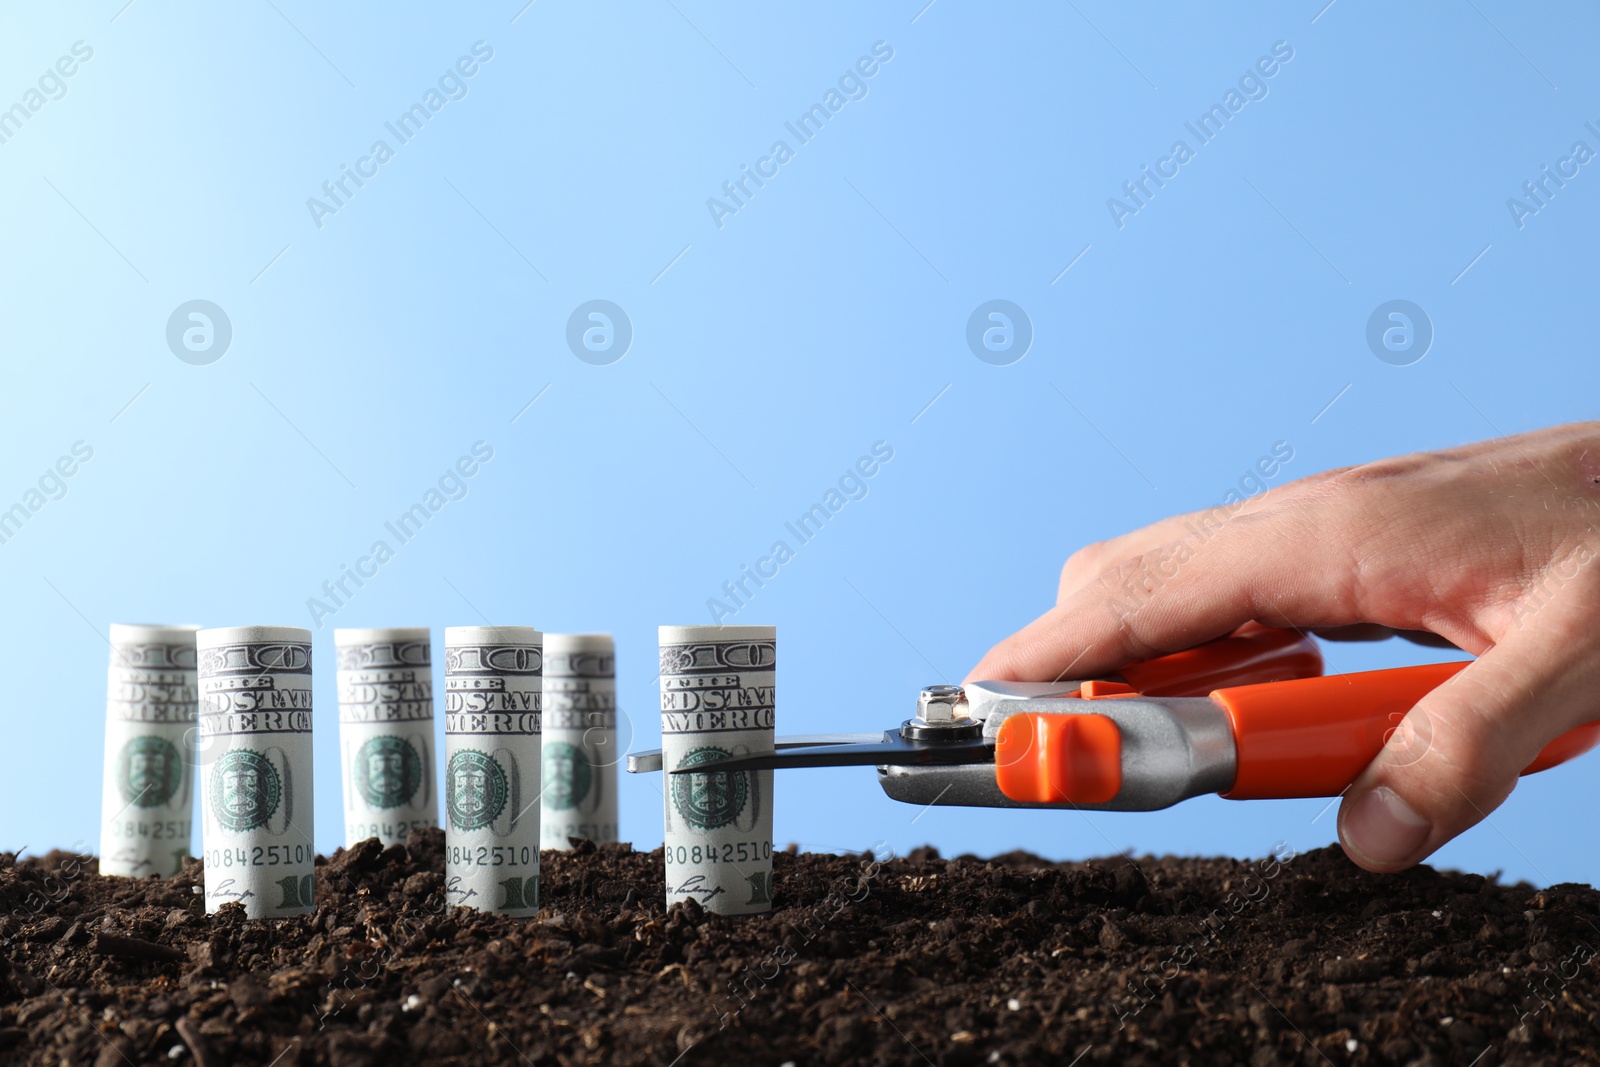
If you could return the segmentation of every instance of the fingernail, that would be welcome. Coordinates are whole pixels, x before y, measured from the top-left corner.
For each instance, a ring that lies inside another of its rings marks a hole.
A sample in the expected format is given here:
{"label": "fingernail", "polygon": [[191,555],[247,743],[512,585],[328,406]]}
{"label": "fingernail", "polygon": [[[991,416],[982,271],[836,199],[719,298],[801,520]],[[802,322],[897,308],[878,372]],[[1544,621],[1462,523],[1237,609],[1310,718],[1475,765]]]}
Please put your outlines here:
{"label": "fingernail", "polygon": [[1391,788],[1379,785],[1351,802],[1342,822],[1342,836],[1347,846],[1360,853],[1376,866],[1391,866],[1405,863],[1422,846],[1429,836],[1431,829],[1429,822],[1417,813]]}

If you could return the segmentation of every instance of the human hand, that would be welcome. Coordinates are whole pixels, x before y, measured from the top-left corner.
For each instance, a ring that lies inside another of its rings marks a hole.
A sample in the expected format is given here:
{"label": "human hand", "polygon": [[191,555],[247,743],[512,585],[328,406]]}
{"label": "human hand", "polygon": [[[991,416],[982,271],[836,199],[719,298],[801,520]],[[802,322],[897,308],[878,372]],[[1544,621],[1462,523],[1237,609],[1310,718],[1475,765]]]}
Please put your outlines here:
{"label": "human hand", "polygon": [[1435,636],[1479,657],[1409,711],[1383,750],[1346,792],[1337,824],[1341,842],[1351,860],[1372,871],[1394,871],[1413,865],[1496,809],[1545,744],[1574,726],[1600,718],[1600,566],[1600,424],[1591,422],[1325,472],[1228,506],[1171,519],[1077,551],[1062,569],[1057,606],[989,651],[967,676],[967,681],[1088,678],[1219,637],[1250,621],[1345,638],[1367,638],[1396,631]]}

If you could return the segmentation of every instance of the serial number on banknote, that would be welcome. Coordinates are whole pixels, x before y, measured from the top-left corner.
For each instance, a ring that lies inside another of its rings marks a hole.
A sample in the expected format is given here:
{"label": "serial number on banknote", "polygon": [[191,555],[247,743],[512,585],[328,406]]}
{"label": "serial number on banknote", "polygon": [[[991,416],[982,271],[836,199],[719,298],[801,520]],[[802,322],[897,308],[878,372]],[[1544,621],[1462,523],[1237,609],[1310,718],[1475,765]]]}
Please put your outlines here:
{"label": "serial number on banknote", "polygon": [[721,844],[667,846],[664,851],[667,861],[679,864],[726,863],[732,864],[770,859],[772,852],[771,841],[742,841],[738,842],[725,842]]}
{"label": "serial number on banknote", "polygon": [[268,866],[311,863],[314,858],[312,847],[307,844],[255,846],[249,849],[239,848],[207,849],[203,855],[207,868],[222,868]]}
{"label": "serial number on banknote", "polygon": [[447,846],[447,863],[452,865],[493,867],[529,865],[537,859],[537,852],[528,846]]}
{"label": "serial number on banknote", "polygon": [[150,822],[131,820],[119,820],[110,824],[111,836],[117,838],[145,838],[153,840],[189,840],[191,836],[191,822],[187,820],[170,820]]}

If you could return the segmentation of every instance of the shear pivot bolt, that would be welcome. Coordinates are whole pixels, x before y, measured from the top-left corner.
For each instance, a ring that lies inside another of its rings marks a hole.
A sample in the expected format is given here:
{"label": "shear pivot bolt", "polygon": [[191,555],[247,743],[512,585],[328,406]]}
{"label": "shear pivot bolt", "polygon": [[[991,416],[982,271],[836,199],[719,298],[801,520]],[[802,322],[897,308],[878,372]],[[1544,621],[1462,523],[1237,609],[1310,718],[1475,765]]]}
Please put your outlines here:
{"label": "shear pivot bolt", "polygon": [[956,719],[966,719],[965,696],[961,686],[937,685],[924,688],[918,698],[917,717],[921,722],[931,725],[953,725]]}
{"label": "shear pivot bolt", "polygon": [[905,721],[900,732],[902,737],[914,741],[952,743],[969,741],[981,736],[983,725],[970,717],[964,691],[960,686],[937,685],[924,688],[919,695],[916,717]]}

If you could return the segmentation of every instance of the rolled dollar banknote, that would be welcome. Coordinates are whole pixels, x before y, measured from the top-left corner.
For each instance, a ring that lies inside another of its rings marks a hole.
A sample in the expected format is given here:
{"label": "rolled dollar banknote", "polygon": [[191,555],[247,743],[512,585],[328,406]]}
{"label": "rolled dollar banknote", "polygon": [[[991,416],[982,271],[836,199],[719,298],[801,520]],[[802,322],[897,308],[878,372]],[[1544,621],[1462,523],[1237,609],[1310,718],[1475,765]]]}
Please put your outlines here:
{"label": "rolled dollar banknote", "polygon": [[197,705],[195,626],[111,624],[104,766],[100,874],[123,876],[170,875],[180,871],[191,846],[194,730]]}
{"label": "rolled dollar banknote", "polygon": [[423,628],[355,629],[335,628],[346,847],[375,836],[384,844],[404,843],[411,830],[438,826],[434,752],[434,714],[429,630]]}
{"label": "rolled dollar banknote", "polygon": [[445,771],[444,798],[447,817],[445,875],[447,897],[453,904],[524,917],[538,913],[540,824],[539,803],[541,744],[542,635],[534,628],[514,626],[446,627]]}
{"label": "rolled dollar banknote", "polygon": [[543,639],[544,654],[541,819],[541,848],[568,849],[572,838],[586,838],[598,843],[618,841],[618,752],[617,748],[614,644],[610,634],[546,634]]}
{"label": "rolled dollar banknote", "polygon": [[311,633],[295,627],[250,626],[201,630],[198,634],[199,737],[206,910],[213,913],[226,904],[238,900],[252,919],[285,917],[309,913],[314,908]]}
{"label": "rolled dollar banknote", "polygon": [[773,752],[775,722],[775,626],[661,626],[659,631],[662,714],[662,764],[665,771],[706,765],[705,773],[664,774],[666,904],[693,898],[708,910],[724,914],[753,914],[771,911],[773,771],[716,772],[713,764],[730,756]]}

